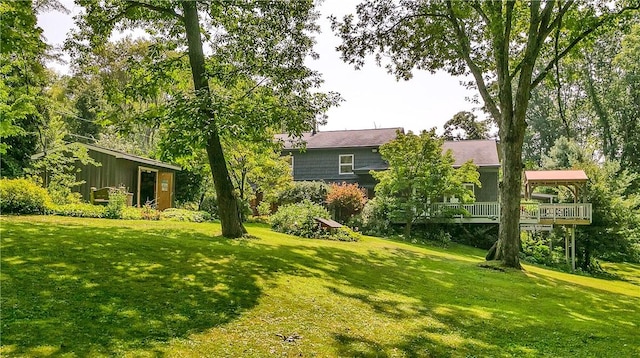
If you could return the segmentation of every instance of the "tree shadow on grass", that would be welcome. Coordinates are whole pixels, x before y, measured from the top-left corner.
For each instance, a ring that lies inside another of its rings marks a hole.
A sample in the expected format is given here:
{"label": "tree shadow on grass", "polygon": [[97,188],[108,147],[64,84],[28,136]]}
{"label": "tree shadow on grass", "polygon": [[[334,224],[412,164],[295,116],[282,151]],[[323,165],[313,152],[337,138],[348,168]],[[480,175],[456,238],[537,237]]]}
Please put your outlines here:
{"label": "tree shadow on grass", "polygon": [[231,321],[242,312],[255,306],[262,292],[256,280],[267,278],[282,271],[305,275],[299,266],[294,266],[277,255],[265,255],[265,251],[238,240],[229,245],[229,240],[186,231],[136,230],[112,227],[65,226],[4,222],[2,238],[2,343],[5,355],[28,355],[73,353],[78,356],[108,355],[119,354],[131,349],[149,348],[155,343],[199,332]]}
{"label": "tree shadow on grass", "polygon": [[398,341],[385,343],[345,331],[334,333],[334,344],[340,356],[375,357],[395,356],[399,352],[408,357],[489,356],[556,356],[574,352],[578,355],[588,354],[592,351],[603,357],[614,352],[616,356],[632,354],[640,342],[633,332],[639,328],[635,322],[640,316],[636,308],[640,301],[634,297],[565,283],[558,285],[542,277],[529,277],[523,272],[500,272],[484,270],[465,260],[456,261],[405,250],[392,250],[389,257],[373,251],[361,256],[330,249],[320,249],[316,254],[319,262],[334,261],[334,268],[330,273],[335,282],[347,282],[346,286],[329,286],[329,290],[337,295],[362,302],[375,312],[395,321],[425,318],[431,323],[416,330],[397,332]]}
{"label": "tree shadow on grass", "polygon": [[[122,228],[120,223],[105,227],[72,226],[18,223],[3,223],[2,246],[2,344],[7,355],[37,355],[40,351],[58,355],[73,353],[78,356],[119,355],[132,350],[152,350],[157,343],[188,336],[233,321],[243,312],[257,306],[264,285],[274,284],[276,276],[284,274],[294,277],[322,276],[327,288],[335,294],[365,304],[371,311],[395,321],[427,317],[432,324],[399,333],[391,342],[348,332],[340,326],[332,332],[334,349],[342,356],[385,357],[399,351],[410,357],[482,355],[533,355],[547,352],[543,341],[551,328],[560,333],[557,339],[575,336],[587,341],[574,343],[587,346],[592,342],[586,334],[593,323],[604,330],[604,338],[620,326],[637,327],[607,316],[621,317],[621,312],[630,312],[629,321],[639,316],[630,297],[584,289],[579,300],[563,306],[572,295],[541,279],[533,281],[542,283],[538,297],[532,297],[523,285],[531,285],[531,281],[516,279],[513,274],[482,270],[466,258],[460,260],[403,249],[370,250],[362,253],[352,250],[358,243],[344,244],[344,248],[327,245],[297,245],[299,239],[291,237],[291,243],[276,245],[258,240],[229,240],[189,229]],[[557,314],[574,314],[572,322],[555,323],[552,313],[537,315],[538,303],[544,300],[558,301]],[[519,337],[512,347],[500,348],[505,337]],[[551,342],[560,348],[566,342]]]}

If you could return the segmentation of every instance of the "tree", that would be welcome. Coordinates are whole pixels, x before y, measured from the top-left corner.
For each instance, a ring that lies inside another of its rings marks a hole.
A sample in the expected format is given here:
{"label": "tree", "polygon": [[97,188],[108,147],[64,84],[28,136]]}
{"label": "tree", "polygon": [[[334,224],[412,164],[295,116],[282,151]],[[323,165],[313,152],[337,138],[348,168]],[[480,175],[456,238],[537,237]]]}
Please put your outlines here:
{"label": "tree", "polygon": [[444,132],[443,137],[447,140],[469,140],[488,139],[488,125],[486,121],[477,121],[477,116],[470,112],[462,111],[455,114],[453,118],[447,121],[444,125]]}
{"label": "tree", "polygon": [[238,198],[244,205],[248,204],[250,200],[254,198],[256,193],[262,192],[266,201],[274,202],[276,194],[288,185],[292,181],[291,170],[284,158],[280,157],[280,150],[271,143],[236,141],[226,141],[223,143],[227,153],[230,153],[228,157],[228,166],[230,170],[231,178],[238,193]]}
{"label": "tree", "polygon": [[355,215],[362,211],[367,201],[366,189],[359,187],[357,183],[349,184],[344,182],[341,184],[335,183],[331,184],[326,200],[329,210],[333,211],[336,220],[340,222],[345,223]]}
{"label": "tree", "polygon": [[413,223],[418,219],[427,217],[430,210],[430,203],[437,202],[446,196],[454,196],[460,198],[465,203],[473,200],[473,192],[464,187],[463,183],[471,183],[480,186],[479,174],[475,165],[470,161],[455,169],[453,165],[455,161],[450,150],[443,154],[442,150],[443,138],[436,138],[435,129],[415,135],[410,130],[407,134],[399,133],[396,139],[381,146],[379,151],[381,155],[389,164],[388,170],[377,172],[372,171],[372,175],[379,181],[375,188],[376,195],[393,201],[395,205],[394,215],[406,223],[404,233],[406,237],[410,236]]}
{"label": "tree", "polygon": [[[180,130],[166,134],[176,143],[190,142],[197,147],[206,149],[217,195],[223,236],[232,238],[241,236],[246,232],[240,220],[238,204],[222,147],[221,135],[267,140],[265,129],[275,123],[281,124],[290,134],[299,135],[310,126],[314,117],[329,105],[329,97],[310,94],[309,89],[319,85],[320,78],[303,64],[307,56],[316,56],[312,51],[313,40],[309,34],[318,30],[314,22],[317,17],[312,1],[272,2],[245,2],[191,1],[177,2],[162,0],[147,1],[127,0],[78,0],[87,10],[78,20],[79,31],[75,36],[74,48],[90,52],[81,40],[88,40],[93,50],[100,49],[115,27],[145,27],[150,34],[156,34],[156,42],[187,54],[193,85],[192,91],[174,96],[171,113],[163,119],[172,121],[171,126]],[[271,89],[281,101],[259,104],[253,102],[252,93]],[[256,114],[274,106],[288,107],[291,111],[281,111],[281,116],[269,116],[270,124]],[[203,37],[212,53],[205,57]],[[253,120],[252,126],[242,121],[245,117]],[[165,67],[160,71],[167,71],[170,67]]]}
{"label": "tree", "polygon": [[344,60],[360,68],[369,54],[374,54],[379,65],[386,58],[386,68],[398,78],[410,79],[414,70],[444,70],[453,75],[470,75],[484,103],[484,108],[498,125],[503,165],[503,178],[500,188],[501,212],[498,243],[495,257],[506,266],[519,268],[519,224],[522,169],[522,151],[526,125],[526,117],[531,91],[543,81],[559,61],[570,53],[583,41],[604,25],[611,24],[626,13],[640,8],[638,1],[609,3],[576,3],[572,1],[523,2],[509,1],[448,1],[368,0],[357,6],[358,21],[354,22],[354,15],[347,15],[340,21],[332,17],[332,28],[341,36],[343,43],[338,47]]}
{"label": "tree", "polygon": [[[598,269],[595,264],[595,258],[614,260],[638,261],[640,257],[640,231],[639,227],[640,221],[640,197],[637,193],[629,194],[628,189],[639,175],[622,168],[618,160],[607,160],[598,162],[594,160],[590,150],[574,141],[561,137],[551,149],[548,156],[544,158],[544,168],[549,169],[583,169],[589,178],[586,189],[586,201],[593,204],[593,219],[590,225],[578,226],[576,232],[576,242],[577,264],[584,271],[593,271]],[[559,197],[571,202],[575,199],[570,191],[561,189]]]}
{"label": "tree", "polygon": [[41,120],[45,99],[43,91],[47,78],[43,64],[47,47],[42,38],[42,29],[37,27],[36,6],[32,1],[16,1],[14,2],[3,2],[0,8],[0,150],[0,174],[4,177],[15,177],[23,174],[23,168],[28,167],[29,159],[36,146],[36,138],[33,134]]}

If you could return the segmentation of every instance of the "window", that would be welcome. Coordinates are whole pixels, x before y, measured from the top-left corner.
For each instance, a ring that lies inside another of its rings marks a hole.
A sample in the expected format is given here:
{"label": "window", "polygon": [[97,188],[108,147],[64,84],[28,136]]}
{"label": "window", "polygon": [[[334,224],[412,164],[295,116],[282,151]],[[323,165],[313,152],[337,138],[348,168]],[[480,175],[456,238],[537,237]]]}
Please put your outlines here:
{"label": "window", "polygon": [[294,168],[294,159],[293,155],[289,155],[285,157],[285,162],[289,165],[291,173],[293,176]]}
{"label": "window", "polygon": [[[470,191],[475,194],[475,185],[472,183],[463,183],[462,186],[466,189]],[[450,196],[452,197],[445,197],[444,200],[445,202],[454,203],[459,203],[460,201],[460,199],[456,197]]]}
{"label": "window", "polygon": [[463,187],[468,190],[475,194],[475,185],[472,183],[463,183]]}
{"label": "window", "polygon": [[343,175],[344,174],[353,174],[354,164],[354,155],[352,154],[348,154],[346,155],[339,155],[339,174]]}

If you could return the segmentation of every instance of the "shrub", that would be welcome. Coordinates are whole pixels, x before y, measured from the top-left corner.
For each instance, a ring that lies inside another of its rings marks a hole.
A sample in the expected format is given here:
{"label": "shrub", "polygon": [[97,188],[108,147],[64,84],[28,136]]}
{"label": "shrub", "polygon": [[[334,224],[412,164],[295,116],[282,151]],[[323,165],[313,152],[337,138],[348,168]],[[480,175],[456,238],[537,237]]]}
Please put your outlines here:
{"label": "shrub", "polygon": [[366,203],[361,214],[361,219],[360,223],[362,232],[368,235],[381,236],[385,236],[393,234],[393,229],[390,217],[393,206],[393,204],[390,199],[385,200],[381,197],[376,197]]}
{"label": "shrub", "polygon": [[326,200],[329,209],[333,211],[336,219],[337,220],[343,223],[347,222],[352,217],[362,211],[367,201],[365,189],[361,188],[356,184],[348,184],[344,183],[340,184],[334,183],[330,187]]}
{"label": "shrub", "polygon": [[212,217],[217,218],[218,216],[218,206],[217,199],[214,193],[209,193],[205,195],[200,203],[199,210],[208,212]]}
{"label": "shrub", "polygon": [[117,189],[111,189],[109,193],[109,201],[105,209],[105,218],[118,219],[122,218],[122,214],[123,210],[126,206],[127,200],[127,195],[124,191]]}
{"label": "shrub", "polygon": [[269,216],[271,213],[271,204],[265,201],[263,201],[259,203],[257,207],[257,210],[260,216]]}
{"label": "shrub", "polygon": [[160,218],[163,220],[176,221],[199,222],[211,221],[211,215],[204,211],[193,211],[184,209],[170,208],[165,210],[160,213]]}
{"label": "shrub", "polygon": [[270,224],[270,220],[269,216],[249,216],[246,221],[248,223]]}
{"label": "shrub", "polygon": [[352,242],[359,241],[362,235],[354,231],[347,227],[342,226],[344,227],[339,228],[333,233],[331,234],[330,238],[333,239],[340,241],[347,241]]}
{"label": "shrub", "polygon": [[[454,242],[487,250],[491,248],[494,243],[498,240],[498,224],[463,224],[457,223],[455,224],[438,224],[438,226],[451,235]],[[428,224],[428,226],[432,226],[435,224]]]}
{"label": "shrub", "polygon": [[41,214],[45,213],[46,207],[50,201],[47,191],[32,181],[25,179],[0,179],[0,211],[4,214],[8,213],[25,214]]}
{"label": "shrub", "polygon": [[327,210],[323,207],[308,200],[305,200],[300,203],[285,205],[279,208],[277,212],[271,216],[271,225],[273,230],[284,233],[309,238],[319,238],[325,236],[325,231],[321,229],[315,220],[316,217],[329,218],[330,216]]}
{"label": "shrub", "polygon": [[82,197],[80,193],[75,192],[71,192],[71,188],[67,187],[60,183],[56,182],[49,183],[47,190],[52,202],[59,205],[72,204],[78,204],[82,203]]}
{"label": "shrub", "polygon": [[47,212],[54,215],[77,217],[90,218],[105,218],[106,208],[105,206],[95,205],[87,203],[77,203],[75,204],[70,204],[58,205],[54,204],[49,206]]}
{"label": "shrub", "polygon": [[150,204],[146,204],[140,209],[141,215],[143,220],[153,220],[155,221],[160,220],[160,216],[161,212],[152,207]]}
{"label": "shrub", "polygon": [[122,211],[121,216],[122,219],[127,220],[139,220],[143,219],[142,209],[141,208],[125,206]]}
{"label": "shrub", "polygon": [[277,195],[278,199],[276,204],[283,205],[297,203],[307,200],[316,204],[324,204],[328,191],[328,186],[324,182],[316,181],[298,181],[300,182],[295,182]]}

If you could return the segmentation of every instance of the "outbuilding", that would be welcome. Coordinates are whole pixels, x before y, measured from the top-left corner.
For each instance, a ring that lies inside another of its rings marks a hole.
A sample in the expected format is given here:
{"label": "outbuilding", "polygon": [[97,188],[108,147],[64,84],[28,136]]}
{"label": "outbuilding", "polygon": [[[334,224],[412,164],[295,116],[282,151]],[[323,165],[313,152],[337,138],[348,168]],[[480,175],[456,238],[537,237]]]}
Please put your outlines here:
{"label": "outbuilding", "polygon": [[[85,201],[90,201],[94,191],[106,188],[123,188],[133,196],[132,204],[139,207],[152,202],[160,211],[174,206],[175,186],[175,173],[181,169],[179,166],[163,162],[89,144],[77,143],[87,148],[89,156],[101,165],[85,165],[76,161],[76,166],[81,170],[75,175],[79,181],[85,182],[73,190],[79,192]],[[31,157],[35,159],[42,157],[46,153],[39,153]]]}

